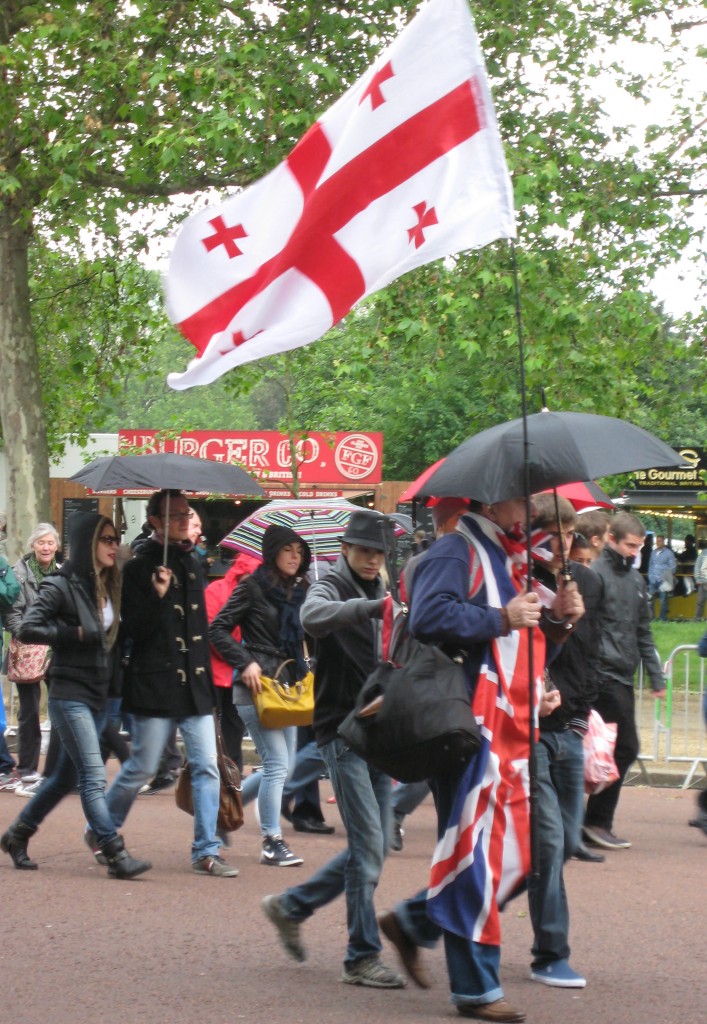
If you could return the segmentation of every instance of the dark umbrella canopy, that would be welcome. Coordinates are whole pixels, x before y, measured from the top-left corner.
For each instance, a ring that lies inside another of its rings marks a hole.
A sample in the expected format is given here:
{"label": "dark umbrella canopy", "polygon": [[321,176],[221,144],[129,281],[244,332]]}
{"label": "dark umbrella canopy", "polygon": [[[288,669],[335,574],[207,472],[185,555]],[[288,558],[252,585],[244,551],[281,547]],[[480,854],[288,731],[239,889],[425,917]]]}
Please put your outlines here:
{"label": "dark umbrella canopy", "polygon": [[152,454],[108,456],[95,459],[69,478],[95,491],[152,490],[170,489],[219,494],[246,496],[263,496],[267,493],[246,471],[234,465],[172,453],[150,453]]}
{"label": "dark umbrella canopy", "polygon": [[[619,419],[584,413],[545,411],[527,417],[529,449],[529,487],[532,494],[567,483],[641,469],[683,465],[684,460],[672,449],[647,431]],[[424,495],[469,497],[487,504],[523,496],[525,487],[523,420],[519,418],[483,431],[466,440],[446,457],[437,471],[432,474],[417,493]]]}

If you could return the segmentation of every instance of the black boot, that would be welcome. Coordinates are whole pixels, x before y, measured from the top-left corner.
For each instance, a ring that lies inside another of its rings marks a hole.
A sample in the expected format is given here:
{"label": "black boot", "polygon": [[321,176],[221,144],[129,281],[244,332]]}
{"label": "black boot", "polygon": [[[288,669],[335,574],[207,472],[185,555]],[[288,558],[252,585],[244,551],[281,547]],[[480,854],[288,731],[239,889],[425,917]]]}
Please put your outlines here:
{"label": "black boot", "polygon": [[38,864],[30,859],[27,852],[29,839],[36,833],[37,829],[27,825],[19,817],[7,830],[0,839],[0,848],[10,855],[16,868],[20,870],[37,870]]}
{"label": "black boot", "polygon": [[126,850],[122,836],[118,836],[113,840],[102,846],[102,852],[108,863],[108,876],[123,879],[131,879],[151,869],[152,865],[150,862],[135,859]]}

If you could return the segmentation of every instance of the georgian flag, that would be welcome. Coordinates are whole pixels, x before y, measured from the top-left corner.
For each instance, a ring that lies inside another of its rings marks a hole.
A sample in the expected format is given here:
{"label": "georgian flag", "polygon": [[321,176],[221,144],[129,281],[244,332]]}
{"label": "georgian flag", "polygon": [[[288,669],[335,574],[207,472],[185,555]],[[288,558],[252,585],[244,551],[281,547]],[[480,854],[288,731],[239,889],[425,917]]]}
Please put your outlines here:
{"label": "georgian flag", "polygon": [[169,374],[168,383],[177,390],[211,382],[234,366],[310,343],[324,334],[360,300],[410,270],[441,257],[515,235],[513,196],[482,57],[466,0],[429,0],[372,68],[315,123],[284,162],[248,189],[187,219],[175,241],[166,284],[169,316],[199,352],[183,374]]}

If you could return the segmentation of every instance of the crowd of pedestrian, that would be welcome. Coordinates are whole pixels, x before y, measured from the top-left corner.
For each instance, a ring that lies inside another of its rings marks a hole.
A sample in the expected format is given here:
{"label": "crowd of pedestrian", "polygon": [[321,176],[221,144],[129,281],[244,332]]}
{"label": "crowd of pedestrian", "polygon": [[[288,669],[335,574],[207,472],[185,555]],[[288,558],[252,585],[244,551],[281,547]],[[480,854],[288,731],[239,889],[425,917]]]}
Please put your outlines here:
{"label": "crowd of pedestrian", "polygon": [[[435,538],[421,538],[399,581],[409,609],[409,630],[420,641],[439,646],[463,665],[468,695],[484,738],[479,752],[456,769],[408,786],[395,781],[351,750],[337,731],[384,652],[385,633],[395,609],[390,593],[392,521],[369,509],[354,510],[342,535],[339,559],[319,579],[309,580],[310,546],[292,529],[273,525],[263,533],[261,557],[239,556],[224,579],[206,586],[201,520],[180,491],[157,491],[148,501],[146,527],[119,569],[120,534],[111,520],[97,513],[76,513],[68,521],[68,549],[59,562],[59,537],[52,524],[38,523],[14,568],[0,554],[0,611],[13,647],[8,653],[19,696],[17,762],[7,748],[0,720],[0,790],[30,799],[3,823],[0,846],[20,871],[38,870],[28,844],[58,802],[77,789],[85,821],[77,821],[77,833],[111,878],[130,879],[149,871],[153,864],[130,855],[120,832],[138,795],[175,783],[178,773],[161,759],[179,737],[189,765],[194,809],[191,870],[200,875],[233,879],[239,874],[218,824],[219,792],[215,721],[220,723],[228,754],[243,769],[243,735],[253,740],[261,765],[243,780],[242,801],[257,805],[263,867],[298,867],[305,861],[283,838],[283,817],[299,832],[330,833],[320,809],[317,780],[328,775],[346,834],[340,852],[308,878],[263,897],[262,908],[288,956],[299,962],[308,958],[303,926],[322,907],[343,895],[347,933],[341,980],[346,984],[381,989],[430,986],[423,950],[443,942],[452,1005],[463,1018],[522,1023],[526,1014],[507,999],[501,981],[501,910],[511,900],[527,897],[534,938],[530,963],[531,980],[554,988],[583,989],[588,980],[570,960],[570,906],[562,869],[570,856],[593,863],[632,844],[614,831],[622,783],[638,752],[633,679],[641,663],[657,698],[665,694],[665,680],[650,633],[652,595],[666,612],[679,562],[658,536],[645,579],[636,568],[646,531],[635,515],[591,510],[578,516],[569,501],[548,494],[489,503],[447,497],[431,504]],[[430,836],[431,871],[427,885],[394,907],[377,913],[374,896],[388,852],[403,850],[403,820],[431,792],[437,815],[437,836]],[[282,673],[282,684],[293,687],[309,668],[311,652],[315,666],[315,712],[311,728],[264,727],[255,708],[263,677]],[[617,726],[616,781],[584,802],[584,740],[591,710]],[[129,740],[116,776],[108,787],[105,760],[121,734],[115,722],[128,726]],[[42,734],[39,719],[45,685],[52,740],[40,774]],[[707,595],[707,550],[691,562],[703,609]],[[528,816],[531,768],[535,805],[532,838]],[[396,970],[384,958],[384,938],[400,961]],[[692,823],[707,834],[703,803]]]}

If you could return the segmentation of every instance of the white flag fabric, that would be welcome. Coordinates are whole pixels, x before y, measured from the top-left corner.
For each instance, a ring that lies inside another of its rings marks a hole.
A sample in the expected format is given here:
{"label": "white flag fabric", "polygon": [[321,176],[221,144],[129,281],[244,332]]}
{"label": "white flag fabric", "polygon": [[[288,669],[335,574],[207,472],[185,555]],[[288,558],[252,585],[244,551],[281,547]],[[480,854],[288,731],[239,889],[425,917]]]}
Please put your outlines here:
{"label": "white flag fabric", "polygon": [[211,382],[236,365],[308,344],[325,334],[361,300],[410,270],[444,256],[515,235],[513,196],[482,56],[467,0],[429,0],[374,65],[313,125],[285,161],[257,183],[219,205],[202,210],[185,221],[175,241],[166,284],[168,315],[199,352],[183,374],[169,374],[168,383],[177,390]]}

